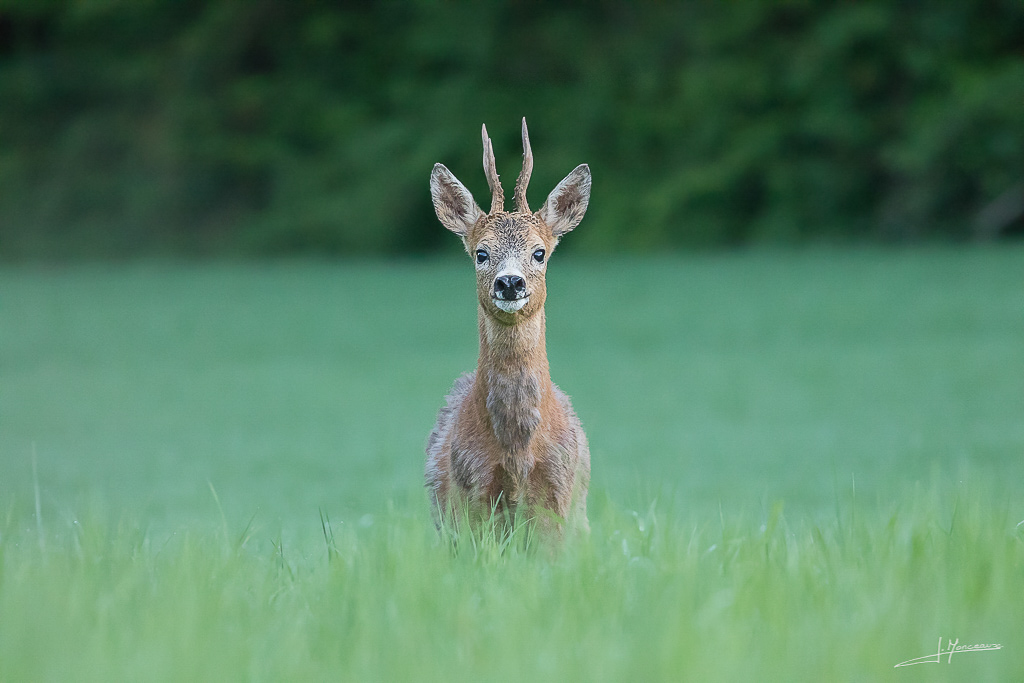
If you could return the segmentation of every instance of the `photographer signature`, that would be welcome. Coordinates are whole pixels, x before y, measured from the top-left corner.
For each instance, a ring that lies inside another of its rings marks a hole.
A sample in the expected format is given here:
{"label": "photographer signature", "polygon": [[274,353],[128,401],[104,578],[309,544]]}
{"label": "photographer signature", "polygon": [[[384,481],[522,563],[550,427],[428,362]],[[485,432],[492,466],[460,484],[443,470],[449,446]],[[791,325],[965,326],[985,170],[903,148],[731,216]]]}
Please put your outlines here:
{"label": "photographer signature", "polygon": [[1002,644],[983,644],[961,645],[958,638],[955,640],[947,639],[948,644],[944,649],[942,645],[942,637],[940,636],[936,653],[905,661],[895,665],[894,668],[919,664],[932,663],[941,663],[943,658],[947,658],[945,663],[950,663],[954,654],[996,650],[1002,649]]}

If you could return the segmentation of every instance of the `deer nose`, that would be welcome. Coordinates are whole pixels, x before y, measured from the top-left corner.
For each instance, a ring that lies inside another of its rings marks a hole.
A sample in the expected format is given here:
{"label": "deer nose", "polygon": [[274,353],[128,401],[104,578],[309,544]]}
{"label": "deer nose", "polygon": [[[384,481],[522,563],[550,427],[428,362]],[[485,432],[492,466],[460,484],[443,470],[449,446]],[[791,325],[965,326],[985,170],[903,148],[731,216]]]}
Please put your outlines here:
{"label": "deer nose", "polygon": [[494,285],[494,294],[496,298],[503,300],[514,300],[520,298],[525,294],[526,286],[525,280],[521,277],[517,275],[504,275],[496,278]]}

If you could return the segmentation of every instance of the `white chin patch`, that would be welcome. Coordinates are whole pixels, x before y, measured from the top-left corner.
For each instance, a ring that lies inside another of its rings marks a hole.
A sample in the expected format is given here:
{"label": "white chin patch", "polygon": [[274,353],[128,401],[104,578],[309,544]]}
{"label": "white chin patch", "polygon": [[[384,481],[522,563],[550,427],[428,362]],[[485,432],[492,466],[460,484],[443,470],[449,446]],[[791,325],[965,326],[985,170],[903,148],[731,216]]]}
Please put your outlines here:
{"label": "white chin patch", "polygon": [[499,309],[509,313],[517,311],[524,307],[529,302],[529,296],[510,301],[491,297],[493,302]]}

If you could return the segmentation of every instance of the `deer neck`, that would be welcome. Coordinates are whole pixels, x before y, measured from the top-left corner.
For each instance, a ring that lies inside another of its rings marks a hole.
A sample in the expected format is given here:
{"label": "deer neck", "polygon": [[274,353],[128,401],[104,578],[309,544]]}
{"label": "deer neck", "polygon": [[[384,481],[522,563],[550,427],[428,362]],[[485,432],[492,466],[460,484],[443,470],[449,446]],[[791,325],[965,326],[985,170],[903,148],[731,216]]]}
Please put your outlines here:
{"label": "deer neck", "polygon": [[481,307],[479,311],[480,351],[477,373],[477,383],[496,437],[507,453],[513,458],[526,452],[530,441],[541,420],[541,402],[551,383],[545,344],[545,321],[543,309],[515,325],[505,325],[493,319]]}

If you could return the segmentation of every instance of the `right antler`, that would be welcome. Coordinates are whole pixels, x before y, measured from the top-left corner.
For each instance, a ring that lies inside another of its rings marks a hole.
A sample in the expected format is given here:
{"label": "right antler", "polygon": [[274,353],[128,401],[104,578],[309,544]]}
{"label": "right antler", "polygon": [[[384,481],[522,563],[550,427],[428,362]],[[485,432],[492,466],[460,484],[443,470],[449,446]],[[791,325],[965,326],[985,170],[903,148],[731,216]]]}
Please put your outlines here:
{"label": "right antler", "polygon": [[514,195],[516,211],[524,213],[531,213],[527,201],[526,193],[533,167],[533,158],[528,133],[525,116],[522,121],[523,161],[523,166],[516,183]]}

